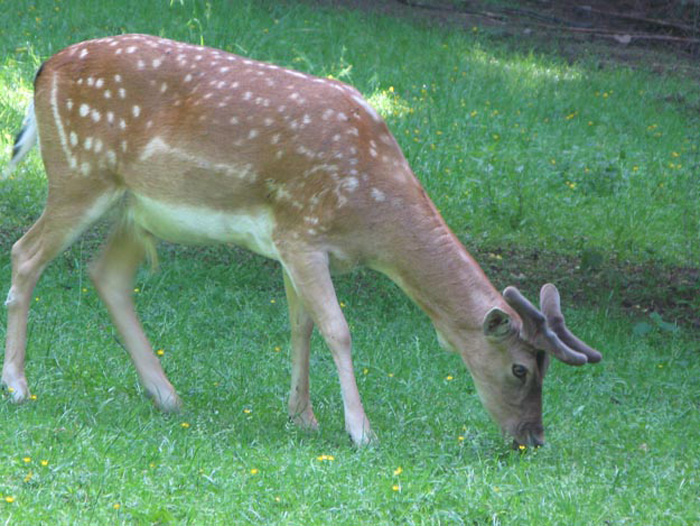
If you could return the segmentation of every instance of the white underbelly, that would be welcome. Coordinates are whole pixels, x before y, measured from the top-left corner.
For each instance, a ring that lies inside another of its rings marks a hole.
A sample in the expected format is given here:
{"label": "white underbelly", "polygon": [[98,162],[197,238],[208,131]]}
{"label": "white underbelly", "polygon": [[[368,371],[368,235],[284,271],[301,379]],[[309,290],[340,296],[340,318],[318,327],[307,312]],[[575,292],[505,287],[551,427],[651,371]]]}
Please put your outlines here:
{"label": "white underbelly", "polygon": [[134,194],[130,206],[135,222],[157,237],[173,243],[196,244],[207,244],[230,243],[238,245],[270,258],[279,260],[279,254],[272,237],[275,224],[271,211],[261,208],[239,213],[210,209],[189,205],[168,203]]}

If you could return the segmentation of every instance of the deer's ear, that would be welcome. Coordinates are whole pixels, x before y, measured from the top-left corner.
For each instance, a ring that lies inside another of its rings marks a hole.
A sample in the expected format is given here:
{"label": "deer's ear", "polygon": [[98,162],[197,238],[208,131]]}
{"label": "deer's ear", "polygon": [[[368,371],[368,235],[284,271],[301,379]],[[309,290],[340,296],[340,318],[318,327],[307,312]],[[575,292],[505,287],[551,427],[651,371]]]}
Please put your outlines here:
{"label": "deer's ear", "polygon": [[501,340],[509,336],[512,332],[511,318],[507,313],[497,307],[494,307],[489,310],[485,317],[482,325],[485,336],[495,340]]}

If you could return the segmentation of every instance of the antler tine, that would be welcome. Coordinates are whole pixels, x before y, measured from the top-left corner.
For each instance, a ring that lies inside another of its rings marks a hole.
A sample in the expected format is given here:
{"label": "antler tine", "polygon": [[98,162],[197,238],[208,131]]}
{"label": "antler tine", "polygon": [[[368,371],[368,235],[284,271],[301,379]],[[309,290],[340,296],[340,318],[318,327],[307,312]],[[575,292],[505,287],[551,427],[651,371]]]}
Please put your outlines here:
{"label": "antler tine", "polygon": [[[523,322],[523,326],[520,337],[539,350],[548,351],[561,361],[570,365],[583,365],[590,361],[587,354],[571,347],[561,339],[559,334],[550,325],[547,315],[542,313],[513,286],[508,286],[502,294],[508,303],[520,316]],[[560,325],[564,327],[562,316]],[[567,330],[567,335],[573,337]]]}
{"label": "antler tine", "polygon": [[569,331],[565,324],[564,317],[561,311],[559,292],[553,284],[549,283],[543,286],[540,293],[540,305],[549,327],[566,345],[575,351],[584,354],[590,363],[596,363],[602,360],[602,354],[598,351],[592,348],[582,341]]}

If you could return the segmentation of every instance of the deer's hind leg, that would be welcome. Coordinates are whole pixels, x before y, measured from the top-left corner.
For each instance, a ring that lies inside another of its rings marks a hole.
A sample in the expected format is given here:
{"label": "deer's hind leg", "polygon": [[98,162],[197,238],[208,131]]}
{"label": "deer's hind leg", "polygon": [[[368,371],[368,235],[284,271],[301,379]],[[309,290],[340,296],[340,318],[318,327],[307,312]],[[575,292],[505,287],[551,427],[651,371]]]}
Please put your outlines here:
{"label": "deer's hind leg", "polygon": [[116,226],[97,260],[91,265],[90,274],[100,296],[106,306],[137,371],[143,386],[158,408],[167,411],[173,411],[179,409],[181,402],[175,390],[169,381],[145,334],[136,314],[133,299],[133,280],[139,266],[147,255],[155,257],[155,241],[151,235],[132,222],[127,213]]}
{"label": "deer's hind leg", "polygon": [[110,208],[122,193],[112,185],[98,181],[88,181],[68,170],[64,173],[56,173],[59,169],[54,166],[49,174],[51,182],[46,206],[42,215],[25,235],[15,243],[11,251],[12,269],[12,281],[5,305],[7,309],[7,324],[6,347],[1,379],[2,385],[6,386],[14,401],[21,402],[30,396],[25,374],[28,313],[34,288],[46,266]]}

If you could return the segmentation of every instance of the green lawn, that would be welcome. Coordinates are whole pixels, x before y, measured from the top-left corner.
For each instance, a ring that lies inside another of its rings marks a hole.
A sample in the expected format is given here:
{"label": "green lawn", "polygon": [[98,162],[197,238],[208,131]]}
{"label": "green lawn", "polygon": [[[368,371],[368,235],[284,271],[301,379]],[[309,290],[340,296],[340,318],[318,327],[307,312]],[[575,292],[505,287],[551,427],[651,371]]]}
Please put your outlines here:
{"label": "green lawn", "polygon": [[[576,305],[563,290],[564,311],[573,330],[605,353],[603,363],[579,369],[553,363],[544,390],[548,446],[522,454],[511,451],[479,402],[470,379],[459,359],[440,350],[428,319],[385,279],[364,271],[337,279],[338,292],[353,332],[355,367],[361,394],[380,443],[364,450],[353,448],[343,430],[342,406],[334,364],[320,338],[313,339],[312,396],[321,426],[319,434],[304,433],[286,423],[286,399],[290,376],[286,305],[279,266],[251,254],[228,248],[196,249],[161,246],[161,270],[140,273],[135,292],[142,321],[186,407],[181,415],[163,416],[142,395],[134,371],[84,270],[99,239],[93,232],[50,265],[37,289],[29,326],[28,377],[36,400],[18,407],[0,398],[0,524],[258,524],[675,525],[700,525],[700,462],[696,449],[700,435],[700,346],[697,331],[650,320],[644,328],[615,307],[607,290],[593,306]],[[619,67],[600,69],[593,57],[574,64],[505,44],[486,32],[426,27],[391,18],[333,9],[323,10],[295,2],[137,2],[0,0],[0,145],[2,170],[30,94],[33,75],[41,61],[71,42],[118,32],[145,32],[204,44],[355,84],[384,115],[425,188],[466,246],[553,250],[575,258],[587,250],[609,260],[697,267],[700,256],[699,123],[700,88],[693,81]],[[9,248],[41,212],[46,191],[40,161],[35,152],[8,181],[0,181],[0,291],[10,288]],[[524,281],[529,292],[541,284]]]}

